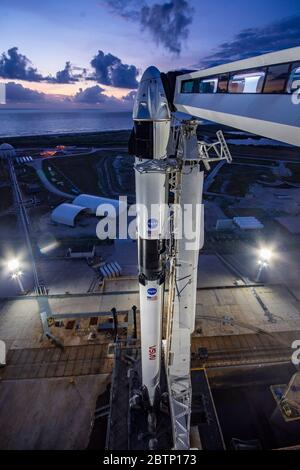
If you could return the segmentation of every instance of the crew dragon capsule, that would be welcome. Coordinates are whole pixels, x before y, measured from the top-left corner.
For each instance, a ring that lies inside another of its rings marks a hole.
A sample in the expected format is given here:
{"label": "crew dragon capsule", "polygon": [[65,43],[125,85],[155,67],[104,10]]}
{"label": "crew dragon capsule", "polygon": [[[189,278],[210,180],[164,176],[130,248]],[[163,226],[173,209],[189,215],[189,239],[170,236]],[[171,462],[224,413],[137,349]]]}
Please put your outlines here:
{"label": "crew dragon capsule", "polygon": [[139,273],[140,307],[141,341],[142,385],[147,388],[150,404],[153,405],[160,380],[161,350],[161,333],[164,283],[165,279],[164,260],[165,235],[167,231],[168,182],[162,161],[166,158],[171,125],[171,114],[159,70],[154,67],[149,67],[143,74],[134,103],[133,115],[134,127],[129,146],[131,154],[135,155],[135,171],[137,218]]}

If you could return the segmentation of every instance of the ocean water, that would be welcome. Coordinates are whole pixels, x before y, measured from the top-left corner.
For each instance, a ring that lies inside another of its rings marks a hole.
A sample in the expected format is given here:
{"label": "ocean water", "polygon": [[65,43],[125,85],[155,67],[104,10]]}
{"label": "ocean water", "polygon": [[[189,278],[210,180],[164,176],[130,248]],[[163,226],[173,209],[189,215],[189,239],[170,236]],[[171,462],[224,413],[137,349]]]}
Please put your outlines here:
{"label": "ocean water", "polygon": [[50,110],[46,109],[0,109],[0,137],[7,137],[33,135],[56,134],[90,132],[131,129],[132,125],[132,114],[129,112],[105,112],[95,109]]}

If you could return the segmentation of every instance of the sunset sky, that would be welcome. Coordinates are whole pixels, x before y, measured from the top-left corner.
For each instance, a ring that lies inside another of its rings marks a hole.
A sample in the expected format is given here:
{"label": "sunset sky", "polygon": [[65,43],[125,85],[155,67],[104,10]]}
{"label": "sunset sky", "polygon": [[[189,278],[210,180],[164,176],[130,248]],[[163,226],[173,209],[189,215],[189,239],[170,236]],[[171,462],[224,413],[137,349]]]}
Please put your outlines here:
{"label": "sunset sky", "polygon": [[7,107],[45,107],[49,106],[92,107],[114,110],[130,109],[133,95],[141,73],[148,65],[155,65],[163,71],[184,68],[196,69],[261,53],[300,45],[300,0],[253,0],[247,3],[240,0],[206,2],[199,0],[98,0],[53,0],[44,3],[39,0],[0,0],[0,81],[7,83]]}

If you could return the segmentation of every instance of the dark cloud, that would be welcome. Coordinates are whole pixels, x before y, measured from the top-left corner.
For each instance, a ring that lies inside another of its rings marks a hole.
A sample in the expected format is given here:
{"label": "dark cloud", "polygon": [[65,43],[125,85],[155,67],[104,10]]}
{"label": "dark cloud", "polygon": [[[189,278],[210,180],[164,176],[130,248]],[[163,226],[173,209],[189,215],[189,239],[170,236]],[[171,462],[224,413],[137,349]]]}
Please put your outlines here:
{"label": "dark cloud", "polygon": [[98,104],[100,108],[110,111],[128,111],[132,109],[133,103],[133,97],[136,92],[132,91],[125,96],[120,99],[110,96],[105,95],[104,92],[105,90],[98,85],[84,89],[80,89],[78,93],[77,92],[75,96],[67,98],[69,103],[87,105],[93,106]]}
{"label": "dark cloud", "polygon": [[55,76],[48,76],[44,77],[36,71],[38,70],[33,68],[29,59],[24,55],[19,53],[17,47],[12,47],[7,53],[3,53],[0,57],[0,77],[8,79],[23,80],[29,81],[54,83],[63,84],[72,84],[84,79],[95,80],[100,83],[114,87],[123,88],[136,89],[138,85],[137,78],[139,71],[134,65],[129,65],[125,64],[117,57],[109,53],[105,54],[101,51],[92,59],[91,64],[94,70],[90,76],[87,76],[87,72],[84,68],[73,66],[70,61],[66,61],[64,69],[58,71]]}
{"label": "dark cloud", "polygon": [[85,69],[74,67],[68,60],[66,63],[64,69],[57,72],[55,77],[47,76],[49,77],[44,77],[36,71],[38,70],[32,67],[29,59],[25,55],[18,53],[18,47],[10,48],[7,53],[3,53],[0,58],[0,77],[4,78],[40,82],[38,81],[43,81],[51,83],[74,83],[85,77]]}
{"label": "dark cloud", "polygon": [[85,69],[81,67],[77,67],[72,65],[71,62],[67,61],[63,70],[57,72],[55,77],[48,77],[47,76],[46,81],[53,83],[66,84],[76,83],[82,79],[86,78],[86,69]]}
{"label": "dark cloud", "polygon": [[75,77],[73,74],[73,69],[71,63],[68,61],[67,61],[63,70],[57,72],[56,75],[55,82],[58,83],[64,84],[73,83],[79,80],[79,77]]}
{"label": "dark cloud", "polygon": [[41,81],[43,77],[37,72],[37,69],[33,68],[29,59],[24,55],[19,53],[17,47],[13,47],[8,50],[7,53],[3,53],[0,59],[0,76],[4,78],[25,80],[32,81]]}
{"label": "dark cloud", "polygon": [[123,64],[119,58],[109,53],[107,54],[100,50],[96,56],[92,59],[91,64],[94,70],[94,74],[90,78],[97,80],[100,84],[109,85],[115,87],[135,89],[139,85],[136,79],[139,73],[137,68],[133,65]]}
{"label": "dark cloud", "polygon": [[241,59],[245,59],[253,56],[278,50],[299,46],[300,44],[300,16],[292,16],[272,23],[264,27],[258,28],[248,28],[243,30],[234,36],[233,40],[222,44],[211,54],[200,60],[200,65],[204,67],[208,67],[224,63]]}
{"label": "dark cloud", "polygon": [[45,101],[46,95],[37,91],[26,88],[19,84],[12,82],[7,82],[6,85],[6,96],[7,102],[28,103],[39,103]]}
{"label": "dark cloud", "polygon": [[103,3],[107,5],[109,9],[110,13],[112,13],[127,19],[139,21],[140,17],[140,12],[141,6],[145,5],[145,0],[103,0],[103,2],[99,2],[99,6],[102,7]]}
{"label": "dark cloud", "polygon": [[122,98],[125,102],[131,103],[133,104],[137,92],[136,91],[132,91],[130,92]]}
{"label": "dark cloud", "polygon": [[105,95],[103,95],[104,89],[99,86],[100,85],[95,85],[95,86],[84,89],[80,89],[76,94],[73,99],[74,102],[78,103],[97,104],[104,103],[107,101],[108,97]]}
{"label": "dark cloud", "polygon": [[50,107],[55,106],[55,108],[62,106],[67,106],[74,107],[83,106],[98,107],[104,110],[111,111],[129,111],[132,109],[134,97],[136,92],[132,91],[120,99],[110,96],[104,94],[105,90],[98,85],[79,90],[74,96],[64,96],[66,97],[50,94],[42,93],[25,87],[20,84],[13,82],[8,82],[6,85],[6,94],[7,104],[16,105],[26,105],[41,107]]}
{"label": "dark cloud", "polygon": [[174,0],[161,4],[155,4],[150,7],[145,5],[141,10],[140,22],[142,26],[150,31],[153,37],[157,42],[162,44],[165,48],[176,54],[180,54],[181,51],[182,41],[187,38],[189,31],[189,26],[192,21],[192,10],[187,0]]}
{"label": "dark cloud", "polygon": [[112,12],[126,19],[139,22],[142,28],[149,31],[157,43],[162,45],[171,52],[176,54],[180,54],[182,45],[182,41],[186,39],[189,33],[189,27],[192,22],[193,9],[190,5],[188,0],[171,0],[161,4],[157,3],[151,6],[144,0],[139,1],[135,0],[106,0],[105,2],[109,7]]}

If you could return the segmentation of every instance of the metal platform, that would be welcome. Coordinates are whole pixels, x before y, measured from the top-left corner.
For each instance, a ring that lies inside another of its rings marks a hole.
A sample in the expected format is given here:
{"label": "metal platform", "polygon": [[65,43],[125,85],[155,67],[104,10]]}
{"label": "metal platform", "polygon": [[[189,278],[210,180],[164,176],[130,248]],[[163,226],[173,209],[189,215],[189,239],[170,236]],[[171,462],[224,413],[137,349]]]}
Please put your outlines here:
{"label": "metal platform", "polygon": [[191,426],[196,427],[198,431],[202,450],[225,450],[225,446],[217,414],[214,403],[206,373],[204,368],[192,369],[191,373],[192,391],[192,403]]}
{"label": "metal platform", "polygon": [[83,375],[106,374],[111,372],[113,360],[108,353],[108,344],[102,344],[96,343],[91,345],[73,346],[66,347],[62,350],[54,347],[46,348],[12,349],[8,351],[6,367],[1,370],[0,377],[2,380],[43,378],[77,376]]}
{"label": "metal platform", "polygon": [[[110,450],[164,450],[171,449],[173,444],[171,423],[168,405],[163,410],[160,402],[155,407],[156,424],[155,431],[149,431],[149,413],[144,409],[130,408],[129,403],[134,391],[141,387],[141,376],[140,349],[134,346],[124,346],[116,343],[115,360],[112,380],[110,404],[110,411],[107,434],[106,448]],[[162,362],[161,395],[167,393],[167,385],[165,380],[163,360]],[[155,448],[152,447],[155,441]]]}
{"label": "metal platform", "polygon": [[[206,369],[217,367],[235,366],[257,364],[261,364],[285,362],[290,362],[291,354],[291,345],[293,341],[299,338],[300,331],[296,329],[293,331],[277,331],[270,333],[265,332],[246,334],[225,335],[213,336],[194,336],[192,339],[192,368],[196,368],[205,366]],[[206,356],[199,354],[202,351],[206,351]]]}
{"label": "metal platform", "polygon": [[[148,415],[146,411],[130,409],[129,404],[133,391],[141,385],[140,356],[140,348],[133,346],[121,346],[120,344],[116,346],[114,369],[112,380],[109,421],[107,435],[106,448],[110,450],[149,450],[149,441],[154,438],[153,434],[149,433],[148,424]],[[205,370],[201,368],[192,370],[191,375],[193,392],[192,401],[192,413],[191,426],[197,427],[201,443],[201,448],[209,450],[213,449],[224,450],[223,438]],[[170,450],[173,446],[171,421],[168,406],[162,411],[159,405],[156,409],[156,415],[157,423],[155,437],[157,441],[157,446],[155,450]],[[167,391],[167,385],[165,379],[164,365],[162,360],[161,395]]]}

